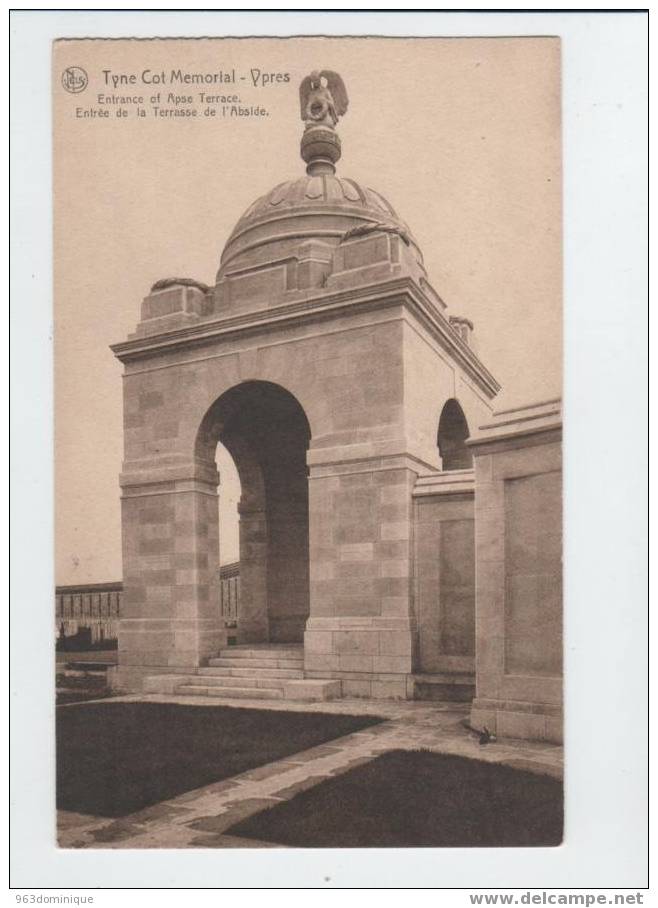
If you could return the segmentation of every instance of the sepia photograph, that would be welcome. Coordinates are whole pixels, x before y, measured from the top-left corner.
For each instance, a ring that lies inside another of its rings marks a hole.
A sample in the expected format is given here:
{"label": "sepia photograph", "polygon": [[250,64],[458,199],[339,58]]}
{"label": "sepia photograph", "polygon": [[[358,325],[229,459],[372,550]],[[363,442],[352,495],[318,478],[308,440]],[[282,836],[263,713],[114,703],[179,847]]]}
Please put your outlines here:
{"label": "sepia photograph", "polygon": [[557,846],[562,840],[560,41],[546,39],[57,41],[53,49],[55,227],[57,791],[59,845],[69,848]]}

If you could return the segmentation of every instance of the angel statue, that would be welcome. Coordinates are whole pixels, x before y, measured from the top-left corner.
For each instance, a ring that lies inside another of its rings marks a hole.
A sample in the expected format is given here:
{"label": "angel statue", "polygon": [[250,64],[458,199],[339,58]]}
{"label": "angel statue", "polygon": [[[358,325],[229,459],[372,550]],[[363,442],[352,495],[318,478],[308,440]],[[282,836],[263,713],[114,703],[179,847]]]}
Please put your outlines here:
{"label": "angel statue", "polygon": [[348,106],[348,99],[344,83],[340,75],[332,71],[314,71],[300,83],[300,93],[301,119],[306,123],[306,130],[312,127],[325,126],[333,129],[341,116],[345,114]]}

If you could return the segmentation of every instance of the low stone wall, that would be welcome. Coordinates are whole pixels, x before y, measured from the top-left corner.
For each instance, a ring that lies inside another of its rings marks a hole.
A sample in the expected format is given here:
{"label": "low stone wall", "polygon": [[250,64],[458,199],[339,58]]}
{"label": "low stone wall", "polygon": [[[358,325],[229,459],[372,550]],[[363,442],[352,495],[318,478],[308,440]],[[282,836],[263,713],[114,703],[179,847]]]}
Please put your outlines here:
{"label": "low stone wall", "polygon": [[499,735],[561,742],[562,738],[562,531],[561,416],[559,401],[497,414],[495,421],[484,427],[470,443],[474,454],[475,482],[476,570],[476,697],[472,705],[471,723],[478,728],[485,726]]}
{"label": "low stone wall", "polygon": [[466,469],[419,478],[413,491],[414,505],[415,606],[418,631],[416,671],[426,673],[473,673],[475,648],[474,470]]}

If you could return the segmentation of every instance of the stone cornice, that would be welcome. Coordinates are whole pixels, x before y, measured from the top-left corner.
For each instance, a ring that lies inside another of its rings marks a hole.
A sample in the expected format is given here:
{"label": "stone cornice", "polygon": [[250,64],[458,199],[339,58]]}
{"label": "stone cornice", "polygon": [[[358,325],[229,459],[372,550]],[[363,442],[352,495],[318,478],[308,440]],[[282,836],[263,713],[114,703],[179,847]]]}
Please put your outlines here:
{"label": "stone cornice", "polygon": [[442,496],[456,496],[473,498],[475,487],[474,472],[472,468],[463,470],[447,471],[419,477],[412,492],[414,498]]}
{"label": "stone cornice", "polygon": [[466,445],[477,449],[477,453],[488,453],[490,447],[497,448],[503,445],[509,446],[514,444],[517,439],[524,445],[546,443],[562,440],[562,414],[561,401],[557,399],[494,413],[493,421],[480,427],[474,437],[467,440]]}
{"label": "stone cornice", "polygon": [[216,487],[219,482],[219,475],[215,465],[198,461],[187,464],[183,463],[157,463],[141,462],[124,463],[119,479],[121,489],[154,487],[158,486],[164,489],[176,489],[182,483],[198,483],[204,486]]}
{"label": "stone cornice", "polygon": [[434,304],[412,280],[405,277],[360,288],[328,293],[292,303],[240,315],[200,321],[196,324],[178,328],[155,335],[133,338],[110,346],[118,359],[125,363],[160,355],[176,348],[187,348],[207,344],[219,339],[225,339],[272,330],[286,329],[299,324],[328,319],[340,314],[357,313],[401,305],[408,309],[426,329],[450,354],[474,382],[492,399],[500,389],[499,384],[474,353],[458,336]]}
{"label": "stone cornice", "polygon": [[408,469],[414,472],[431,469],[428,464],[406,451],[406,439],[385,442],[375,445],[367,443],[339,448],[310,448],[307,454],[307,462],[309,469],[309,480],[340,474],[389,470]]}

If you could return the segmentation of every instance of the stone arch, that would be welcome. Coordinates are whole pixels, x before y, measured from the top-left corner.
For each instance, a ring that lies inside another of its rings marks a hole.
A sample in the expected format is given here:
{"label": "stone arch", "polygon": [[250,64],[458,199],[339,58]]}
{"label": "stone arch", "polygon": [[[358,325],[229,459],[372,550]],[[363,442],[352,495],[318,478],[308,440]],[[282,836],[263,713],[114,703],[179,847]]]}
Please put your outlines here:
{"label": "stone arch", "polygon": [[241,597],[238,621],[238,642],[301,643],[309,611],[309,558],[307,452],[311,436],[309,422],[299,400],[282,386],[266,381],[254,380],[240,383],[221,394],[204,415],[195,442],[195,459],[209,464],[213,462],[217,443],[221,442],[234,460],[242,488],[239,510]]}
{"label": "stone arch", "polygon": [[445,403],[440,416],[437,441],[444,471],[467,469],[471,469],[473,460],[471,451],[465,443],[470,434],[468,424],[461,405],[455,398],[451,398]]}

